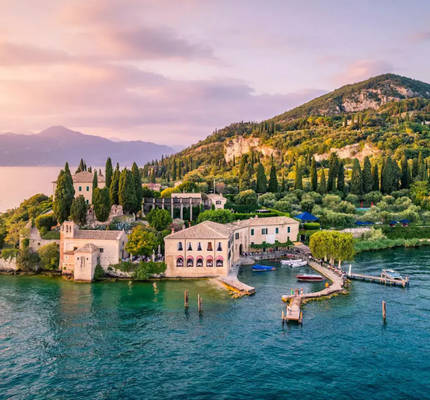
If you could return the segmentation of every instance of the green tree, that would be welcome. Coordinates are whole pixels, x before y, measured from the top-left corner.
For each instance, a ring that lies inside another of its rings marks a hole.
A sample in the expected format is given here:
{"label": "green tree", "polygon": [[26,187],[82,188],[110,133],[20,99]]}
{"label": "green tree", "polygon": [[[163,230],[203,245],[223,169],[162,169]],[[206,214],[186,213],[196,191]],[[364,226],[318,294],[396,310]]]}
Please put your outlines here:
{"label": "green tree", "polygon": [[295,167],[295,176],[294,189],[303,190],[303,184],[302,173],[302,169],[299,161],[297,161]]}
{"label": "green tree", "polygon": [[366,156],[364,160],[363,168],[362,173],[362,189],[364,194],[371,192],[373,188],[373,180],[371,166],[370,160],[368,156]]}
{"label": "green tree", "polygon": [[167,210],[163,209],[154,208],[146,216],[150,226],[159,231],[165,230],[172,222],[172,219],[169,212]]}
{"label": "green tree", "polygon": [[73,199],[70,211],[70,216],[71,218],[77,225],[82,226],[86,225],[87,209],[88,209],[86,201],[83,195],[79,195],[79,196]]}
{"label": "green tree", "polygon": [[119,200],[119,204],[122,205],[123,209],[125,213],[131,213],[136,211],[137,205],[137,201],[135,189],[135,185],[133,177],[131,171],[126,168],[121,172],[119,183],[119,192],[118,196]]}
{"label": "green tree", "polygon": [[327,188],[328,192],[333,192],[336,188],[336,179],[338,174],[339,164],[339,160],[336,153],[331,153],[329,161],[329,168],[328,175]]}
{"label": "green tree", "polygon": [[137,225],[132,231],[128,237],[128,241],[125,248],[127,252],[133,255],[139,255],[150,256],[158,245],[157,237],[154,232],[148,231],[145,227],[141,225]]}
{"label": "green tree", "polygon": [[337,181],[337,190],[343,192],[345,192],[345,181],[344,168],[344,164],[342,160],[340,160],[339,163]]}
{"label": "green tree", "polygon": [[318,177],[316,163],[314,156],[312,159],[311,166],[310,177],[311,175],[311,190],[316,192],[318,189]]}
{"label": "green tree", "polygon": [[111,158],[109,157],[106,162],[105,167],[105,186],[108,188],[110,188],[112,180],[113,174],[113,168]]}
{"label": "green tree", "polygon": [[16,263],[19,270],[37,272],[39,269],[40,258],[37,252],[33,252],[28,246],[24,248],[19,250],[16,260]]}
{"label": "green tree", "polygon": [[351,193],[358,195],[362,194],[361,170],[360,165],[358,159],[355,158],[353,161],[352,175],[351,176],[350,189]]}
{"label": "green tree", "polygon": [[425,180],[426,170],[426,168],[422,153],[420,150],[418,157],[418,171],[417,178],[422,181]]}
{"label": "green tree", "polygon": [[270,171],[270,174],[268,186],[268,191],[274,193],[278,192],[278,183],[277,179],[276,168],[273,162],[272,163]]}
{"label": "green tree", "polygon": [[40,266],[42,270],[49,270],[51,271],[59,269],[59,247],[57,243],[51,243],[41,247],[38,251],[38,253],[40,260]]}
{"label": "green tree", "polygon": [[378,166],[376,163],[373,165],[372,172],[373,191],[378,191],[380,190],[379,181],[379,175]]}
{"label": "green tree", "polygon": [[257,173],[256,188],[257,193],[266,193],[267,189],[267,180],[264,168],[262,164],[258,163],[257,169]]}
{"label": "green tree", "polygon": [[113,205],[118,205],[119,203],[119,187],[120,173],[118,163],[117,166],[114,172],[110,187],[109,186],[110,202]]}
{"label": "green tree", "polygon": [[36,227],[39,231],[41,235],[43,235],[47,233],[51,228],[57,224],[57,220],[54,214],[52,213],[48,213],[50,214],[43,214],[38,216],[35,220],[35,225]]}
{"label": "green tree", "polygon": [[318,191],[320,194],[324,194],[327,193],[327,184],[325,174],[325,172],[323,168],[321,168],[320,177],[320,181],[318,189]]}
{"label": "green tree", "polygon": [[199,223],[200,223],[207,220],[224,224],[227,223],[231,222],[234,220],[234,216],[232,212],[230,210],[224,209],[217,209],[215,210],[207,210],[199,214],[197,221]]}
{"label": "green tree", "polygon": [[93,195],[94,199],[93,205],[95,214],[98,221],[103,222],[107,220],[109,216],[111,207],[110,204],[110,199],[109,192],[107,188],[96,188]]}
{"label": "green tree", "polygon": [[81,158],[79,165],[75,173],[77,173],[82,172],[87,170],[86,164],[85,163],[83,159]]}
{"label": "green tree", "polygon": [[410,172],[406,155],[403,155],[403,156],[401,160],[401,179],[400,177],[401,183],[401,189],[405,189],[410,187],[411,179]]}
{"label": "green tree", "polygon": [[419,168],[418,159],[416,158],[414,158],[412,164],[412,178],[415,179],[416,179],[419,173]]}
{"label": "green tree", "polygon": [[389,157],[384,160],[384,161],[381,173],[381,191],[384,193],[388,194],[392,192],[393,191],[394,181],[394,177],[393,164],[392,159]]}
{"label": "green tree", "polygon": [[93,175],[92,188],[92,203],[94,203],[94,197],[95,189],[98,188],[98,181],[97,170],[95,170]]}
{"label": "green tree", "polygon": [[57,179],[55,194],[55,199],[53,205],[53,210],[59,223],[64,222],[69,217],[71,205],[73,201],[74,197],[74,191],[73,184],[69,178],[68,174],[61,170]]}
{"label": "green tree", "polygon": [[136,206],[133,212],[137,212],[141,210],[143,197],[143,193],[141,175],[138,167],[136,163],[134,162],[132,166],[131,172],[133,176],[133,180],[135,189],[136,197]]}

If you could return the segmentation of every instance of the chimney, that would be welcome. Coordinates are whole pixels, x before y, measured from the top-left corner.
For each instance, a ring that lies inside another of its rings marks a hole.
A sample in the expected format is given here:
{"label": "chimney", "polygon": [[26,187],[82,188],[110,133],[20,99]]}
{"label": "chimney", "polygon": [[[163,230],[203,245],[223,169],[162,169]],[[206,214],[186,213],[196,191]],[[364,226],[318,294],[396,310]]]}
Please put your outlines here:
{"label": "chimney", "polygon": [[171,229],[171,233],[172,235],[175,231],[173,226]]}

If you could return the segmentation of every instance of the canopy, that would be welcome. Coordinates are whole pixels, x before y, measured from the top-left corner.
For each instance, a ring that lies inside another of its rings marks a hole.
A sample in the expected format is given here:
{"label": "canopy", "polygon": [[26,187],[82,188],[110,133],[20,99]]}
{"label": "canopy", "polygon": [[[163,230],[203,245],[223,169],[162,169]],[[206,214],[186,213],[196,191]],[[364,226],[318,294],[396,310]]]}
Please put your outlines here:
{"label": "canopy", "polygon": [[373,225],[373,222],[367,221],[356,221],[355,224],[361,226],[369,225]]}
{"label": "canopy", "polygon": [[399,221],[400,223],[405,224],[409,224],[410,222],[411,221],[407,219],[403,219]]}
{"label": "canopy", "polygon": [[311,222],[318,221],[318,218],[308,212],[304,212],[296,216],[295,217],[295,218],[300,220],[303,222]]}
{"label": "canopy", "polygon": [[394,221],[390,221],[389,225],[394,225],[398,224],[398,221],[392,220]]}

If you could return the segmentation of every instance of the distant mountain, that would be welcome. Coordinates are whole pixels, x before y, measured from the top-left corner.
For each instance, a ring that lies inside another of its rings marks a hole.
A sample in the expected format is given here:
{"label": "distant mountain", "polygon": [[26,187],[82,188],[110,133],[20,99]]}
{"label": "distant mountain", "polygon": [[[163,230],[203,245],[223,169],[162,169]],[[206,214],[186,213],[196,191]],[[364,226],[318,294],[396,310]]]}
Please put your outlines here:
{"label": "distant mountain", "polygon": [[237,177],[239,161],[244,154],[252,153],[251,160],[260,159],[267,169],[273,159],[279,167],[278,174],[287,176],[297,159],[303,156],[308,162],[312,156],[319,161],[326,159],[331,152],[336,152],[343,159],[371,157],[378,157],[384,154],[392,155],[398,160],[405,152],[408,157],[416,157],[420,150],[425,157],[430,156],[430,84],[394,74],[385,74],[342,87],[265,121],[257,122],[237,122],[216,131],[205,139],[181,151],[154,164],[148,164],[145,169],[149,173],[155,169],[157,176],[164,178],[175,176],[181,177],[190,171],[197,170],[204,176],[221,176],[225,178]]}
{"label": "distant mountain", "polygon": [[134,161],[141,165],[153,159],[159,158],[163,155],[173,154],[175,150],[170,147],[149,142],[137,141],[114,141],[97,136],[89,135],[73,131],[61,126],[54,126],[42,131],[38,134],[32,135],[27,135],[10,133],[0,134],[0,166],[61,166],[67,161],[72,165],[77,165],[82,157],[88,165],[100,166],[104,164],[107,157],[111,157],[112,161],[125,165],[129,165]]}

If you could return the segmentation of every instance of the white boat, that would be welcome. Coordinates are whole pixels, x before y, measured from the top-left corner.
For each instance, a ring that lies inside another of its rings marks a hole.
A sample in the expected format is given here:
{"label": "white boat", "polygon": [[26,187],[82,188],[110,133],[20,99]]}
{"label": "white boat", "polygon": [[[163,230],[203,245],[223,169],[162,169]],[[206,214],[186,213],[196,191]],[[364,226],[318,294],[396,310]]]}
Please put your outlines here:
{"label": "white boat", "polygon": [[306,260],[296,259],[289,259],[287,260],[281,260],[281,265],[290,266],[291,268],[295,268],[305,266],[307,265],[307,261]]}

